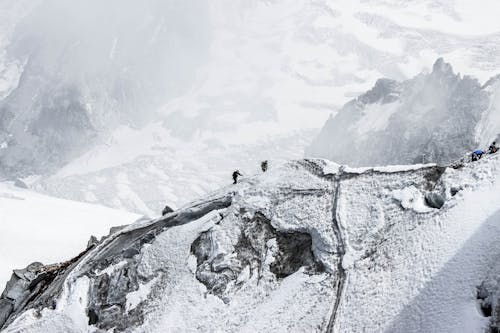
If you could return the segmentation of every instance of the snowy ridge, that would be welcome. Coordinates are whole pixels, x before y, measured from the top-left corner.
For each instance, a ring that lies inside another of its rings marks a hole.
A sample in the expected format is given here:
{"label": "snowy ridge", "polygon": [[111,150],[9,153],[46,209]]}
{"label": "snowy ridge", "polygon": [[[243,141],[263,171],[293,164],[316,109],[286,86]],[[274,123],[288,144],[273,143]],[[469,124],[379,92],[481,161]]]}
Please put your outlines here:
{"label": "snowy ridge", "polygon": [[[500,245],[492,240],[498,235],[500,188],[500,156],[491,155],[476,163],[466,164],[456,169],[425,165],[419,167],[353,170],[322,160],[293,161],[257,177],[249,177],[239,184],[212,194],[160,219],[139,222],[108,237],[90,249],[76,262],[60,266],[54,277],[36,279],[28,302],[19,308],[12,306],[7,318],[6,332],[67,332],[103,332],[113,328],[117,331],[138,332],[236,331],[401,332],[456,332],[465,327],[467,332],[481,332],[489,320],[478,311],[475,290],[486,277],[500,252]],[[13,277],[0,302],[23,303],[21,299],[11,299],[5,295],[29,278]],[[0,306],[0,315],[7,308]]]}

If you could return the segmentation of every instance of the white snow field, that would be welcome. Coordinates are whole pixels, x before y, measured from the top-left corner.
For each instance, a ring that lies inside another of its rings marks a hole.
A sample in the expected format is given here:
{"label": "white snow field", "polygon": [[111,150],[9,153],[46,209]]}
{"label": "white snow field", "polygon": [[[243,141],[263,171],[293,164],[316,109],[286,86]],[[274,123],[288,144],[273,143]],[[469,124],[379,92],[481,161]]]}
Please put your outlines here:
{"label": "white snow field", "polygon": [[11,184],[0,182],[0,288],[4,288],[14,269],[20,269],[35,261],[39,261],[45,264],[57,263],[71,258],[84,249],[91,235],[99,237],[108,234],[110,228],[114,226],[129,224],[138,219],[139,215],[96,205],[54,198],[16,187]]}
{"label": "white snow field", "polygon": [[[103,332],[114,328],[131,332],[186,332],[199,331],[222,332],[424,332],[434,333],[483,332],[490,320],[481,314],[476,299],[477,287],[497,265],[500,252],[500,155],[489,155],[478,162],[466,164],[456,169],[431,165],[352,169],[321,160],[292,161],[257,177],[248,178],[238,185],[225,188],[162,219],[137,223],[106,239],[65,272],[63,285],[55,309],[25,310],[4,332]],[[422,198],[434,193],[444,200],[440,209],[428,203],[423,210]],[[123,255],[125,247],[138,248],[133,257]]]}

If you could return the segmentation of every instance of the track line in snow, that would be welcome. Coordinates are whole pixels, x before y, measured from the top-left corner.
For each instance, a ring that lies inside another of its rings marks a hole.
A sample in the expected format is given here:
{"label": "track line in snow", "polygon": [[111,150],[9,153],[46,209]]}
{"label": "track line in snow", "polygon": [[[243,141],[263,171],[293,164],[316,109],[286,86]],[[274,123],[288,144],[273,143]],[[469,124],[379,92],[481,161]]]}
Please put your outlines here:
{"label": "track line in snow", "polygon": [[341,166],[336,177],[334,177],[335,186],[332,209],[332,220],[334,233],[338,243],[337,246],[337,252],[339,256],[339,261],[337,266],[338,270],[339,278],[336,284],[336,296],[326,331],[327,333],[333,332],[333,329],[337,315],[338,308],[345,288],[345,283],[347,274],[343,266],[343,260],[345,253],[345,244],[341,229],[339,223],[337,211],[338,204],[338,200],[340,193],[340,188],[343,172],[344,167]]}

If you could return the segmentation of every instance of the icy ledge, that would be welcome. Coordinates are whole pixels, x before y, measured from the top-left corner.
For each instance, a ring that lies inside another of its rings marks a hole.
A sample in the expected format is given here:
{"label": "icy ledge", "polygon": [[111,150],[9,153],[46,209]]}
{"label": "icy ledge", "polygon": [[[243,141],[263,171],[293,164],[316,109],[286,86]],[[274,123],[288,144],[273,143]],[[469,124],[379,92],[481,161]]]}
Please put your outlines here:
{"label": "icy ledge", "polygon": [[69,262],[47,266],[36,264],[15,272],[0,299],[0,324],[6,332],[189,332],[193,331],[268,332],[454,332],[468,328],[468,332],[482,332],[491,319],[479,310],[476,289],[487,276],[499,255],[498,226],[500,192],[498,156],[489,156],[479,162],[454,169],[430,165],[368,169],[353,169],[322,160],[293,161],[262,175],[245,179],[237,186],[229,186],[177,211],[152,221],[141,221],[114,232],[98,242],[91,242],[85,251]]}

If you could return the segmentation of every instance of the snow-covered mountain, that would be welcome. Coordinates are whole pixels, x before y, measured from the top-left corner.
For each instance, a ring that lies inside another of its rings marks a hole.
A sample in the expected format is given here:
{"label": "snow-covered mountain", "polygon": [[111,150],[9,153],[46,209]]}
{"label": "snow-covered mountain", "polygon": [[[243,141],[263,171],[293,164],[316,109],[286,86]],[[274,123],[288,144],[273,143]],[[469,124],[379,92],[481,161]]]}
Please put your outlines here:
{"label": "snow-covered mountain", "polygon": [[228,182],[230,173],[237,168],[252,175],[263,158],[276,161],[301,158],[305,147],[309,146],[319,127],[347,101],[367,90],[381,77],[402,81],[424,70],[439,56],[445,57],[458,71],[472,74],[483,82],[499,67],[498,44],[500,27],[495,12],[496,1],[482,1],[481,6],[470,7],[467,1],[371,1],[221,0],[207,2],[187,1],[115,1],[104,4],[100,1],[30,0],[0,0],[0,177],[42,175],[32,188],[50,195],[90,202],[151,215],[160,210],[165,202],[179,208],[197,195],[209,192]]}
{"label": "snow-covered mountain", "polygon": [[153,122],[162,124],[168,134],[189,144],[193,151],[199,150],[200,142],[209,144],[213,140],[253,143],[266,136],[290,134],[291,130],[320,127],[331,113],[350,99],[368,89],[380,76],[402,81],[421,71],[439,56],[443,56],[461,71],[473,74],[483,80],[499,66],[498,47],[500,25],[495,14],[495,1],[482,1],[481,6],[470,6],[467,1],[446,1],[428,0],[410,3],[395,0],[275,1],[260,0],[175,1],[113,1],[104,4],[100,1],[30,0],[1,0],[0,50],[0,170],[4,176],[53,173],[97,146],[108,143],[116,131],[124,126],[137,131]]}
{"label": "snow-covered mountain", "polygon": [[485,149],[500,133],[500,107],[498,96],[500,89],[500,80],[495,76],[482,86],[475,78],[454,73],[450,64],[446,63],[440,58],[435,62],[432,72],[427,74],[423,73],[411,79],[402,82],[386,79],[379,79],[371,90],[346,104],[337,114],[329,119],[318,136],[307,150],[306,156],[328,158],[337,162],[357,166],[400,164],[410,164],[422,162],[450,163],[477,148]]}
{"label": "snow-covered mountain", "polygon": [[11,184],[0,182],[0,289],[4,287],[10,276],[13,268],[23,267],[36,260],[46,263],[61,261],[69,259],[84,248],[91,235],[99,237],[107,234],[110,228],[132,223],[141,216],[100,206],[60,199],[39,194]]}
{"label": "snow-covered mountain", "polygon": [[496,303],[494,281],[500,253],[498,238],[500,187],[500,155],[489,155],[480,161],[451,168],[427,165],[355,169],[320,160],[292,161],[257,177],[248,178],[238,185],[226,187],[159,219],[137,222],[93,244],[75,259],[55,265],[32,265],[14,274],[0,300],[0,312],[5,332],[121,332],[187,332],[198,331],[243,332],[482,332],[489,325],[498,325],[490,315]]}

